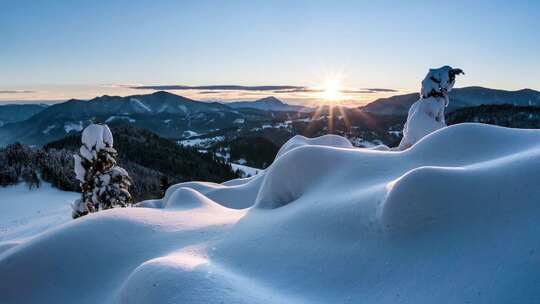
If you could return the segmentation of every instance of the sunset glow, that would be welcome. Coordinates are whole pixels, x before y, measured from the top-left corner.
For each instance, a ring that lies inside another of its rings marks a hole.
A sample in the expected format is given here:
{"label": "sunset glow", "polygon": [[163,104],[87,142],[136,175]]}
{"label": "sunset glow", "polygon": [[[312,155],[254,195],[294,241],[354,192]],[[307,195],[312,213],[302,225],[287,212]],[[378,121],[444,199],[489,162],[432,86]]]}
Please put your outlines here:
{"label": "sunset glow", "polygon": [[322,94],[323,98],[327,101],[336,101],[342,99],[341,88],[338,80],[332,80],[327,82],[324,86],[324,90]]}

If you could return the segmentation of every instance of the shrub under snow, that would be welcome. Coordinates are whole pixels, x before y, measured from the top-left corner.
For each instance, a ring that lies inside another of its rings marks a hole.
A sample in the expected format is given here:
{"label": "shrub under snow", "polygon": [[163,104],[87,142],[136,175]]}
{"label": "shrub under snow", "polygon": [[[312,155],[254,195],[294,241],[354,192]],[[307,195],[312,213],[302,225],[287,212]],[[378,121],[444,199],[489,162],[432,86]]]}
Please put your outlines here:
{"label": "shrub under snow", "polygon": [[131,203],[131,196],[129,192],[129,188],[131,184],[131,180],[126,170],[116,165],[116,157],[117,153],[113,146],[113,138],[110,129],[105,125],[92,124],[84,129],[81,140],[82,144],[79,154],[74,155],[74,167],[76,178],[80,181],[81,187],[82,197],[74,202],[73,207],[73,218],[75,218],[104,209],[109,209],[117,206],[121,207],[125,207]]}
{"label": "shrub under snow", "polygon": [[427,135],[437,130],[447,126],[444,117],[444,110],[448,103],[448,94],[453,88],[455,81],[455,76],[463,73],[462,69],[455,69],[449,66],[444,66],[437,69],[430,69],[428,73],[422,82],[422,87],[420,93],[420,99],[413,104],[409,110],[407,119],[403,131],[403,138],[398,148],[400,151],[408,148]]}

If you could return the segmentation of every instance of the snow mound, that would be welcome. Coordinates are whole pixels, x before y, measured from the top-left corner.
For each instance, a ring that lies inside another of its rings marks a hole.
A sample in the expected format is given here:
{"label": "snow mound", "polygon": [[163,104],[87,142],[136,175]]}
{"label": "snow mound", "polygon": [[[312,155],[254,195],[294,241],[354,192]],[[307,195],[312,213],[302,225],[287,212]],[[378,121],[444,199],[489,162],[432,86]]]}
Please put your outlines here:
{"label": "snow mound", "polygon": [[[237,179],[221,184],[206,182],[187,182],[174,185],[168,188],[163,199],[146,201],[137,204],[138,207],[165,208],[171,204],[175,204],[176,196],[179,195],[182,197],[186,194],[186,189],[190,189],[203,196],[211,201],[228,208],[237,209],[242,209],[247,208],[253,205],[255,201],[264,175],[260,174],[249,178]],[[177,194],[178,191],[182,194]]]}
{"label": "snow mound", "polygon": [[343,137],[336,135],[331,134],[313,138],[308,138],[301,135],[297,135],[292,138],[283,145],[279,150],[276,157],[277,158],[281,157],[284,154],[296,148],[307,145],[313,145],[328,146],[344,148],[352,148],[354,147],[351,142],[347,139]]}
{"label": "snow mound", "polygon": [[168,199],[163,207],[169,209],[185,209],[206,207],[208,208],[220,206],[199,192],[195,190],[188,188],[183,187],[176,190]]}
{"label": "snow mound", "polygon": [[113,209],[86,216],[0,252],[0,303],[40,303],[44,300],[58,303],[357,303],[540,303],[540,271],[537,266],[540,258],[540,207],[538,203],[540,171],[540,130],[519,130],[476,124],[463,124],[441,129],[425,137],[406,151],[379,151],[349,147],[345,138],[314,139],[294,138],[268,169],[256,176],[220,184],[193,182],[174,185],[168,189],[163,199],[143,202],[136,208]]}

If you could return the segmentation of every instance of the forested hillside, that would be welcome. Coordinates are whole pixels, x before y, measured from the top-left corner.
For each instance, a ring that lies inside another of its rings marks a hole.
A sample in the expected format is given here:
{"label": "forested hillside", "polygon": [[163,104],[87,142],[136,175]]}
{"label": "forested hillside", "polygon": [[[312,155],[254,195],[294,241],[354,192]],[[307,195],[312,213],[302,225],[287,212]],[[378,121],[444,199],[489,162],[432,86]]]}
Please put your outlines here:
{"label": "forested hillside", "polygon": [[[161,197],[164,189],[173,183],[191,180],[222,182],[239,176],[233,171],[230,165],[210,154],[199,153],[194,149],[181,147],[171,141],[162,138],[149,131],[126,125],[116,125],[111,127],[114,136],[115,146],[119,154],[118,163],[128,171],[134,182],[131,192],[136,200]],[[4,186],[24,181],[31,187],[36,186],[39,181],[36,176],[41,175],[42,179],[49,182],[59,189],[70,191],[78,191],[79,186],[73,171],[73,154],[80,146],[80,134],[74,134],[58,141],[50,143],[39,149],[20,144],[14,144],[0,149],[0,185]]]}

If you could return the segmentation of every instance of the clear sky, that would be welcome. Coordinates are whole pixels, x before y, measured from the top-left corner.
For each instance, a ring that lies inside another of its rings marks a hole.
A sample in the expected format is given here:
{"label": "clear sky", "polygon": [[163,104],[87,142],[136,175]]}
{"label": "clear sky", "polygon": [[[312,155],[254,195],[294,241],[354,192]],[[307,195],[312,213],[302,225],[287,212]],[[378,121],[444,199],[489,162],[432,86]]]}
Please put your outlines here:
{"label": "clear sky", "polygon": [[[341,87],[362,88],[386,88],[415,91],[428,68],[447,64],[464,69],[467,74],[459,80],[458,86],[478,85],[503,89],[540,88],[540,1],[296,1],[62,1],[15,1],[1,0],[0,19],[0,90],[5,91],[0,99],[23,96],[24,90],[33,91],[33,98],[57,96],[64,85],[95,86],[118,84],[167,84],[200,85],[230,84],[245,85],[285,85],[318,86],[330,78],[339,78]],[[45,84],[55,89],[39,90]]]}

